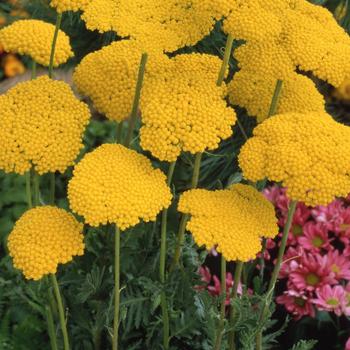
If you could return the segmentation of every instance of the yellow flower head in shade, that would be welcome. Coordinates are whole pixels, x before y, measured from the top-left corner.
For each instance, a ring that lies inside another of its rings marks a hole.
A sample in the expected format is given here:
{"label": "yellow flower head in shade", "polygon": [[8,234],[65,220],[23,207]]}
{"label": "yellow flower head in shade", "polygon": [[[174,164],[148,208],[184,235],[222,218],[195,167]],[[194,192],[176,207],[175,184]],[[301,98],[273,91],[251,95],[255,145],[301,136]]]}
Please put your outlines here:
{"label": "yellow flower head in shade", "polygon": [[[51,46],[55,30],[55,26],[40,20],[19,20],[8,26],[0,30],[0,41],[6,52],[18,53],[18,54],[30,56],[33,60],[42,65],[48,66],[50,62]],[[73,56],[69,41],[69,38],[63,31],[59,30],[54,59],[54,66],[57,66],[66,62],[69,58]]]}
{"label": "yellow flower head in shade", "polygon": [[282,48],[271,42],[265,42],[255,43],[249,42],[239,47],[235,52],[236,59],[238,59],[240,71],[235,74],[233,79],[229,84],[229,98],[231,103],[246,108],[249,115],[256,117],[259,123],[267,118],[277,80],[282,80],[283,84],[277,107],[277,113],[298,112],[302,113],[313,112],[325,112],[325,102],[323,96],[320,94],[312,80],[294,71],[294,66],[290,58]]}
{"label": "yellow flower head in shade", "polygon": [[[305,0],[233,0],[230,13],[224,21],[224,30],[232,34],[234,38],[246,40],[254,46],[259,46],[262,41],[268,41],[277,46],[288,55],[294,66],[304,71],[310,71],[316,76],[338,87],[350,72],[350,62],[348,58],[350,54],[350,39],[347,33],[338,24],[330,12],[323,7],[311,4]],[[280,56],[274,56],[274,61],[280,61]]]}
{"label": "yellow flower head in shade", "polygon": [[56,273],[58,264],[64,264],[72,260],[74,256],[83,255],[85,246],[83,240],[83,225],[76,220],[74,216],[62,209],[51,206],[44,206],[31,209],[24,213],[21,218],[17,221],[13,230],[8,237],[8,246],[10,255],[13,259],[14,266],[23,272],[24,276],[28,279],[40,280],[44,275]]}
{"label": "yellow flower head in shade", "polygon": [[221,64],[221,60],[214,56],[197,54],[179,55],[170,61],[165,72],[145,86],[143,90],[142,114],[141,143],[142,148],[151,152],[153,156],[166,161],[175,161],[183,150],[193,154],[217,148],[221,140],[227,138],[232,135],[232,127],[236,121],[236,116],[234,110],[228,106],[225,100],[226,92],[226,86],[216,87],[216,81]]}
{"label": "yellow flower head in shade", "polygon": [[278,233],[278,228],[274,208],[257,190],[250,186],[240,184],[231,186],[229,189],[212,191],[201,189],[190,190],[184,193],[180,198],[178,209],[181,212],[191,215],[191,219],[187,224],[187,228],[192,234],[196,243],[200,246],[205,245],[206,249],[210,249],[217,244],[217,250],[229,261],[239,260],[244,262],[255,258],[256,254],[261,250],[261,237],[274,238]]}
{"label": "yellow flower head in shade", "polygon": [[286,188],[289,198],[303,202],[307,205],[313,206],[320,205],[326,205],[338,196],[346,196],[350,191],[350,155],[349,151],[350,145],[350,128],[336,122],[326,113],[310,113],[306,114],[288,113],[281,115],[277,115],[266,120],[254,129],[254,135],[242,148],[239,157],[239,163],[246,178],[252,181],[256,181],[266,178],[272,181],[279,182]]}
{"label": "yellow flower head in shade", "polygon": [[67,11],[76,11],[84,9],[89,3],[93,1],[94,0],[51,0],[50,5],[55,8],[56,8],[57,12],[61,13]]}
{"label": "yellow flower head in shade", "polygon": [[84,9],[82,18],[86,23],[88,29],[104,32],[112,30],[116,32],[123,37],[131,37],[141,43],[143,47],[157,47],[166,51],[174,51],[182,47],[193,45],[209,34],[215,23],[215,16],[219,18],[223,15],[219,13],[214,13],[211,4],[211,0],[137,0],[92,0]]}
{"label": "yellow flower head in shade", "polygon": [[33,166],[39,174],[58,171],[64,172],[68,166],[72,165],[82,147],[82,135],[90,117],[90,113],[87,105],[79,101],[74,95],[69,85],[63,82],[51,80],[46,75],[37,79],[19,84],[0,97],[0,138],[1,142],[0,153],[0,169],[8,172],[25,173]]}
{"label": "yellow flower head in shade", "polygon": [[154,169],[149,159],[142,155],[121,145],[115,144],[104,144],[85,156],[76,166],[71,180],[68,187],[68,196],[72,210],[85,218],[86,222],[95,227],[101,224],[114,223],[122,230],[137,224],[142,220],[146,222],[155,220],[157,215],[163,208],[167,208],[170,204],[172,196],[169,188],[166,183],[166,176],[158,169]]}
{"label": "yellow flower head in shade", "polygon": [[[75,71],[74,76],[74,81],[77,87],[82,94],[90,97],[96,109],[108,118],[112,120],[121,121],[129,117],[132,107],[139,66],[142,52],[137,43],[131,40],[113,42],[112,44],[86,56],[78,66]],[[146,68],[145,85],[151,73],[155,71],[157,66],[166,64],[168,59],[165,55],[155,53],[150,55]]]}

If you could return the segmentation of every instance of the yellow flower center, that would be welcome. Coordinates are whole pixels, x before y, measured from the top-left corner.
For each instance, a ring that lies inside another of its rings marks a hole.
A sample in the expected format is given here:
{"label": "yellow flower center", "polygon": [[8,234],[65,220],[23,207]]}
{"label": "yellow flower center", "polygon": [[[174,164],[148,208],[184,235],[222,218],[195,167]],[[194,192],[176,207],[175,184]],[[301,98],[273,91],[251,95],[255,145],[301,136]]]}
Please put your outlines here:
{"label": "yellow flower center", "polygon": [[306,275],[305,280],[308,285],[314,286],[318,284],[320,280],[319,276],[314,273],[310,273]]}

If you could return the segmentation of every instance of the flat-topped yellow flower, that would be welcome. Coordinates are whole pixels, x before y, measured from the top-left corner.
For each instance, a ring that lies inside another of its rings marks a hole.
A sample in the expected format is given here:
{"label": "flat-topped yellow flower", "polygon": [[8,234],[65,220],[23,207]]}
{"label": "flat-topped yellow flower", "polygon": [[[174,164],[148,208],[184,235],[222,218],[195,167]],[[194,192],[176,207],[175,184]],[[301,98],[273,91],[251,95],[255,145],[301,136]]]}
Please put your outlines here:
{"label": "flat-topped yellow flower", "polygon": [[[143,53],[137,42],[130,40],[113,42],[112,44],[86,56],[78,66],[75,71],[74,76],[74,81],[77,87],[82,94],[90,97],[96,109],[108,118],[112,120],[121,121],[129,117],[131,111],[134,96],[138,70],[142,53]],[[146,85],[151,74],[155,74],[160,67],[164,66],[169,59],[164,55],[160,53],[151,53],[146,67],[145,78]]]}
{"label": "flat-topped yellow flower", "polygon": [[14,266],[23,272],[24,276],[28,279],[40,280],[44,275],[56,273],[59,264],[64,264],[72,260],[74,256],[83,255],[85,245],[83,241],[83,225],[76,220],[74,216],[62,209],[51,206],[44,206],[31,209],[24,213],[21,218],[17,221],[13,230],[8,237],[8,246],[10,255],[13,259]]}
{"label": "flat-topped yellow flower", "polygon": [[175,161],[182,151],[189,152],[193,154],[217,148],[221,140],[227,138],[232,135],[232,127],[236,121],[236,116],[234,110],[226,105],[225,97],[227,92],[225,84],[219,88],[216,84],[216,80],[221,64],[221,60],[214,56],[197,54],[179,55],[170,60],[164,73],[153,79],[144,87],[141,108],[142,113],[141,144],[142,148],[151,152],[153,156],[166,161]]}
{"label": "flat-topped yellow flower", "polygon": [[135,225],[141,221],[155,221],[157,215],[163,208],[167,208],[170,204],[172,196],[169,188],[166,183],[166,176],[158,169],[154,169],[149,159],[142,155],[121,145],[115,144],[104,144],[85,156],[76,166],[71,180],[68,187],[68,196],[72,210],[85,218],[86,222],[94,227],[101,224],[114,223],[122,230]]}
{"label": "flat-topped yellow flower", "polygon": [[15,172],[22,175],[33,167],[40,174],[57,171],[64,172],[68,166],[73,165],[80,150],[83,146],[82,141],[82,135],[89,120],[90,114],[87,105],[79,101],[74,95],[69,85],[63,82],[51,80],[46,75],[39,78],[19,84],[0,97],[0,138],[1,142],[0,153],[0,169],[9,172]]}
{"label": "flat-topped yellow flower", "polygon": [[222,17],[222,14],[214,12],[210,0],[136,0],[132,1],[128,0],[93,0],[83,7],[83,13],[82,17],[85,22],[88,29],[97,30],[101,32],[114,31],[123,37],[130,37],[137,40],[145,47],[157,47],[166,51],[174,51],[182,47],[193,45],[210,33],[216,21],[216,17]]}
{"label": "flat-topped yellow flower", "polygon": [[67,11],[74,11],[83,10],[89,3],[93,1],[94,0],[51,0],[50,5],[55,8],[56,8],[57,12],[61,13]]}
{"label": "flat-topped yellow flower", "polygon": [[[19,20],[0,30],[0,42],[6,52],[17,53],[21,55],[28,55],[36,62],[45,66],[49,66],[51,50],[51,44],[54,36],[55,26],[40,20],[27,19],[23,20]],[[60,30],[58,34],[54,59],[53,64],[55,67],[66,62],[73,54],[69,41],[69,37],[64,32]]]}
{"label": "flat-topped yellow flower", "polygon": [[255,258],[257,253],[261,250],[261,237],[272,238],[278,234],[278,228],[274,208],[271,203],[264,198],[262,194],[252,187],[246,185],[238,184],[232,186],[228,189],[212,191],[201,189],[196,189],[185,192],[180,198],[178,210],[183,213],[189,214],[191,218],[187,224],[187,228],[192,234],[196,243],[200,246],[204,245],[206,249],[210,249],[217,244],[217,250],[229,261],[239,260],[244,262]]}
{"label": "flat-topped yellow flower", "polygon": [[254,129],[254,136],[248,140],[241,150],[239,157],[239,163],[243,171],[244,177],[252,181],[256,181],[266,178],[271,181],[280,182],[287,188],[288,197],[311,206],[326,205],[332,201],[334,197],[345,196],[350,192],[350,155],[348,151],[350,146],[350,128],[338,123],[325,113],[311,113],[305,114],[287,113],[281,115],[277,115],[266,120]]}

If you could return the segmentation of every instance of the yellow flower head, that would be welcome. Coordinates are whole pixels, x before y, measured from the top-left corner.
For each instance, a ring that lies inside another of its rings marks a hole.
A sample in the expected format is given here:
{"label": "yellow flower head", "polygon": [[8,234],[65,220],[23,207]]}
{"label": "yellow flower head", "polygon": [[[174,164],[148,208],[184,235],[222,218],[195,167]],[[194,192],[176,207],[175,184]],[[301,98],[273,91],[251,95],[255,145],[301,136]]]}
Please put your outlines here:
{"label": "yellow flower head", "polygon": [[274,238],[278,232],[277,222],[273,205],[263,197],[264,196],[251,186],[239,184],[232,186],[228,189],[222,190],[211,191],[200,189],[191,190],[184,193],[180,198],[178,210],[191,215],[191,219],[187,224],[187,228],[192,234],[196,243],[200,246],[205,245],[206,249],[210,249],[217,244],[217,249],[228,261],[239,260],[244,262],[254,258],[261,249],[260,237]]}
{"label": "yellow flower head", "polygon": [[[74,81],[77,87],[82,94],[90,97],[96,109],[108,118],[112,120],[121,121],[129,117],[132,107],[139,65],[142,53],[137,43],[131,40],[119,41],[114,43],[86,56],[78,66],[75,71],[74,76]],[[150,75],[156,71],[157,67],[165,64],[169,59],[164,55],[153,53],[149,58],[146,69],[145,85]]]}
{"label": "yellow flower head", "polygon": [[158,169],[154,169],[149,159],[142,155],[121,145],[115,144],[104,144],[85,156],[75,167],[72,180],[69,182],[68,193],[71,208],[78,214],[83,216],[88,224],[95,226],[102,224],[115,223],[122,230],[135,225],[142,219],[147,222],[155,220],[157,215],[163,208],[167,208],[170,204],[172,196],[169,188],[166,183],[166,176]]}
{"label": "yellow flower head", "polygon": [[333,91],[333,96],[337,99],[345,101],[350,101],[350,79],[348,78],[343,81],[343,82],[338,88]]}
{"label": "yellow flower head", "polygon": [[29,210],[17,221],[13,230],[8,237],[8,246],[10,255],[13,259],[14,266],[23,272],[24,276],[28,279],[40,280],[44,275],[56,273],[58,264],[64,264],[72,260],[74,256],[83,255],[84,247],[82,230],[84,226],[76,220],[74,216],[62,209],[51,206],[45,206],[43,207],[37,207]]}
{"label": "yellow flower head", "polygon": [[216,87],[216,80],[221,64],[221,60],[214,56],[197,54],[179,55],[171,59],[164,73],[150,81],[143,89],[142,112],[141,145],[143,149],[151,151],[152,155],[162,160],[175,161],[182,151],[187,151],[193,154],[217,148],[221,140],[227,138],[232,135],[232,127],[235,123],[236,117],[234,110],[228,106],[225,100],[226,92],[226,86]]}
{"label": "yellow flower head", "polygon": [[83,7],[84,12],[82,17],[85,22],[88,29],[104,32],[112,30],[116,32],[123,37],[131,37],[141,43],[143,47],[157,47],[166,51],[174,51],[182,47],[193,45],[210,33],[215,23],[215,16],[220,14],[214,13],[211,4],[211,0],[146,0],[93,0]]}
{"label": "yellow flower head", "polygon": [[94,0],[51,0],[50,5],[55,8],[56,8],[57,12],[61,13],[67,11],[74,11],[83,10],[89,3],[93,1]]}
{"label": "yellow flower head", "polygon": [[[23,55],[29,55],[33,60],[42,65],[48,66],[50,62],[51,46],[55,30],[55,26],[40,20],[19,20],[8,26],[0,30],[0,41],[6,52],[17,53]],[[68,37],[64,32],[60,30],[58,35],[54,60],[54,66],[57,66],[66,62],[69,58],[73,56]]]}
{"label": "yellow flower head", "polygon": [[321,205],[326,205],[338,196],[346,196],[350,191],[350,155],[348,151],[350,146],[350,128],[336,122],[326,113],[310,113],[306,114],[288,113],[281,115],[277,115],[266,120],[254,129],[254,135],[242,148],[239,157],[239,163],[246,178],[252,181],[256,181],[266,178],[272,181],[281,182],[283,186],[287,188],[287,194],[291,199],[301,201],[310,206]]}
{"label": "yellow flower head", "polygon": [[75,97],[69,85],[63,82],[51,80],[46,75],[37,79],[19,84],[0,97],[0,138],[1,142],[0,153],[0,169],[9,172],[24,173],[34,166],[35,170],[40,174],[57,171],[64,172],[68,166],[72,165],[82,147],[82,135],[90,117],[89,108]]}

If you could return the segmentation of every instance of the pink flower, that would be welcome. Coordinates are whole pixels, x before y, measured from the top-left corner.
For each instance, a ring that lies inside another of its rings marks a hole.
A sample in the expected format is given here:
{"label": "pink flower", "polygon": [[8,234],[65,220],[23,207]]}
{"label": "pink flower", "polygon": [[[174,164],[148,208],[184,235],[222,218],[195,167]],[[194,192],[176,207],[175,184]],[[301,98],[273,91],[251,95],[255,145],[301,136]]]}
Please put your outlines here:
{"label": "pink flower", "polygon": [[273,185],[263,190],[263,193],[266,199],[268,199],[274,206],[283,211],[288,210],[288,205],[289,201],[286,195],[286,190],[275,185]]}
{"label": "pink flower", "polygon": [[349,337],[345,345],[345,349],[343,350],[350,350],[350,337]]}
{"label": "pink flower", "polygon": [[308,253],[302,256],[298,267],[290,272],[289,278],[291,282],[295,285],[298,290],[305,290],[312,291],[326,284],[336,284],[337,282],[330,268],[328,261],[327,256],[322,256],[318,254],[312,255]]}
{"label": "pink flower", "polygon": [[318,206],[312,209],[312,215],[316,221],[325,224],[328,230],[335,232],[338,230],[339,226],[342,222],[342,214],[345,208],[341,200],[337,199],[331,203],[327,206]]}
{"label": "pink flower", "polygon": [[[212,296],[220,296],[221,294],[221,282],[219,278],[215,275],[213,277],[214,285],[208,286],[207,288],[209,292]],[[226,276],[226,299],[225,304],[228,305],[230,304],[230,293],[234,283],[233,280],[232,275],[229,271]],[[242,295],[242,287],[241,283],[239,283],[237,291],[238,295]]]}
{"label": "pink flower", "polygon": [[301,257],[305,254],[303,249],[301,248],[303,247],[289,247],[285,254],[284,255],[279,275],[279,278],[288,278],[291,272],[295,270],[299,267]]}
{"label": "pink flower", "polygon": [[319,252],[321,248],[325,249],[329,249],[334,248],[330,244],[331,239],[329,239],[327,229],[325,225],[321,223],[315,223],[312,221],[306,223],[303,227],[303,235],[298,237],[297,240],[298,242],[304,249],[316,252]]}
{"label": "pink flower", "polygon": [[292,314],[295,319],[298,320],[304,316],[308,316],[315,317],[315,310],[312,303],[311,303],[309,295],[302,291],[296,291],[289,285],[290,289],[284,292],[284,294],[276,298],[276,302],[284,306],[288,312]]}
{"label": "pink flower", "polygon": [[201,277],[201,281],[205,283],[202,285],[198,285],[194,287],[197,290],[202,290],[206,289],[208,284],[210,283],[212,278],[209,268],[206,266],[201,266],[198,271]]}
{"label": "pink flower", "polygon": [[[275,248],[276,247],[276,243],[272,238],[271,240],[270,238],[266,240],[266,248],[264,252],[264,260],[270,260],[271,258],[271,256],[269,250],[271,250]],[[261,257],[261,253],[260,251],[257,255],[257,258],[259,258]],[[261,266],[257,265],[258,268],[261,268],[259,267]]]}
{"label": "pink flower", "polygon": [[312,299],[312,303],[314,303],[320,311],[321,310],[330,312],[334,312],[337,316],[341,316],[346,309],[347,301],[345,291],[343,287],[339,285],[332,287],[329,285],[325,285],[320,288],[316,290],[317,299]]}
{"label": "pink flower", "polygon": [[335,251],[329,251],[325,257],[327,258],[327,264],[328,268],[333,274],[336,279],[339,280],[343,279],[350,280],[350,259],[348,256],[344,255],[340,255],[339,251],[337,250],[333,250]]}

